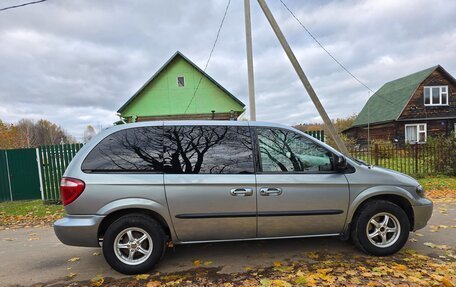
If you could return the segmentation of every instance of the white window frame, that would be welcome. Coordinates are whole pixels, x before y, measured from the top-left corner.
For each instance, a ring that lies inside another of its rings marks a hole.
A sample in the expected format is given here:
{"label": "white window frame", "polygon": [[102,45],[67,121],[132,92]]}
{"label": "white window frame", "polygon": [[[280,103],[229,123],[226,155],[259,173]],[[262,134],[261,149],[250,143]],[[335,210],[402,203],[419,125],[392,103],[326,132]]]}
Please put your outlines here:
{"label": "white window frame", "polygon": [[[176,79],[177,83],[177,87],[181,88],[185,87],[185,76],[183,75],[179,75],[179,77],[178,75]],[[183,84],[181,87],[179,84],[179,78],[183,78]]]}
{"label": "white window frame", "polygon": [[[405,143],[413,144],[417,144],[426,143],[427,141],[427,124],[425,123],[418,123],[416,124],[406,124],[405,126],[404,133]],[[407,127],[413,127],[411,126],[416,127],[416,135],[417,141],[411,141],[407,139]],[[419,137],[421,132],[422,133],[424,132],[424,142],[421,142],[419,141],[420,137]],[[420,126],[424,126],[424,131],[421,131],[420,130]]]}
{"label": "white window frame", "polygon": [[[449,104],[449,90],[448,85],[445,85],[441,86],[424,86],[423,91],[423,97],[424,105],[427,106],[448,106]],[[433,103],[433,96],[432,94],[433,88],[439,88],[439,103]],[[426,89],[429,89],[430,101],[429,105],[428,103],[427,105],[425,96],[426,92]],[[443,102],[442,100],[444,95],[446,95],[446,104],[442,104]],[[442,92],[445,88],[446,92]]]}

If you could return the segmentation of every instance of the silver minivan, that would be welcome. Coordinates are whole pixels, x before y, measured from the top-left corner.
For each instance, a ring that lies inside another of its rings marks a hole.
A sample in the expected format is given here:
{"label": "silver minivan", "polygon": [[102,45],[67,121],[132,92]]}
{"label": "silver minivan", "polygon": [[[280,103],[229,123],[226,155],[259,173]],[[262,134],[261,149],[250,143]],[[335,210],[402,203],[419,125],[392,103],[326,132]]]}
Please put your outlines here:
{"label": "silver minivan", "polygon": [[61,194],[67,216],[54,224],[55,233],[62,242],[69,245],[93,247],[102,246],[104,257],[115,270],[127,274],[146,273],[156,264],[164,253],[168,241],[178,244],[223,241],[330,236],[352,239],[355,245],[365,252],[380,256],[392,254],[401,249],[407,241],[409,232],[425,227],[432,213],[433,203],[424,197],[424,190],[415,179],[394,171],[368,165],[353,158],[348,158],[329,146],[293,128],[271,123],[239,121],[171,121],[167,122],[147,122],[115,126],[100,133],[80,150],[68,167],[61,181]]}

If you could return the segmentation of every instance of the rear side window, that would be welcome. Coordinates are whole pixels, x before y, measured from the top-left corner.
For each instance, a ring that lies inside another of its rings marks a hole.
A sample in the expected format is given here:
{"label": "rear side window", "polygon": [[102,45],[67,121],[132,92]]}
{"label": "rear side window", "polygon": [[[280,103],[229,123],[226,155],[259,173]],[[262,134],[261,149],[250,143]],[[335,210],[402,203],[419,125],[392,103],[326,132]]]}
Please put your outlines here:
{"label": "rear side window", "polygon": [[95,146],[85,159],[82,165],[83,172],[163,172],[163,156],[162,152],[163,134],[163,127],[139,127],[137,128],[130,128],[116,132],[108,136]]}
{"label": "rear side window", "polygon": [[263,172],[268,173],[299,172],[310,173],[329,172],[333,171],[332,156],[331,152],[320,146],[311,140],[295,132],[283,129],[269,128],[258,128],[258,142],[260,157],[261,168]]}
{"label": "rear side window", "polygon": [[164,136],[164,169],[166,173],[214,174],[231,174],[254,173],[254,166],[252,148],[252,143],[249,127],[223,126],[172,126],[170,127],[165,127]]}

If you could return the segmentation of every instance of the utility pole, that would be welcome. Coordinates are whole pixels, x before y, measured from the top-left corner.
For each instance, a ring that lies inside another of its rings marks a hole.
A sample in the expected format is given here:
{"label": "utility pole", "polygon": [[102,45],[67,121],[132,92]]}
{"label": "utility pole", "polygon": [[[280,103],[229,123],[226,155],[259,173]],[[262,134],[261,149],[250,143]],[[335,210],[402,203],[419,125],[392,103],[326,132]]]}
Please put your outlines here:
{"label": "utility pole", "polygon": [[256,121],[255,93],[254,82],[253,62],[252,41],[251,23],[250,4],[250,0],[244,0],[245,23],[246,39],[247,64],[248,74],[249,96],[250,118],[251,121]]}
{"label": "utility pole", "polygon": [[308,79],[299,63],[274,17],[272,13],[264,0],[257,0],[283,48],[301,81],[314,104],[325,124],[331,137],[335,142],[340,152],[348,156],[349,152],[344,143],[337,133],[336,129],[330,119],[320,101]]}

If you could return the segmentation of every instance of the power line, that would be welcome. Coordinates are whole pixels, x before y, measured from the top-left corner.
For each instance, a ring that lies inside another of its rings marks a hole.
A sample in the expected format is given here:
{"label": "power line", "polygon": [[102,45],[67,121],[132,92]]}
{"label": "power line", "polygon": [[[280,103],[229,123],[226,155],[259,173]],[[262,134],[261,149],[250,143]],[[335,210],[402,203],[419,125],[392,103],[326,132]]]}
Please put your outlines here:
{"label": "power line", "polygon": [[3,8],[0,8],[0,12],[3,11],[9,10],[11,9],[18,8],[30,5],[36,4],[47,1],[48,0],[39,0],[37,1],[29,2],[21,4],[16,5]]}
{"label": "power line", "polygon": [[[320,47],[329,56],[348,74],[360,84],[366,88],[366,89],[374,94],[376,94],[372,89],[363,82],[351,72],[334,56],[326,49],[323,45],[310,31],[297,17],[291,10],[283,1],[284,0],[279,0],[286,9],[292,16],[309,35]],[[377,96],[389,103],[394,105],[396,104],[387,99],[382,97],[381,95],[377,93]]]}
{"label": "power line", "polygon": [[200,85],[204,75],[211,59],[213,53],[219,38],[220,33],[224,23],[231,1],[232,0],[228,0],[227,6],[226,7],[220,24],[217,32],[216,37],[211,50],[203,71],[204,73],[202,73],[196,88],[190,101],[184,112],[185,115],[192,103],[192,102],[196,95],[196,93]]}

